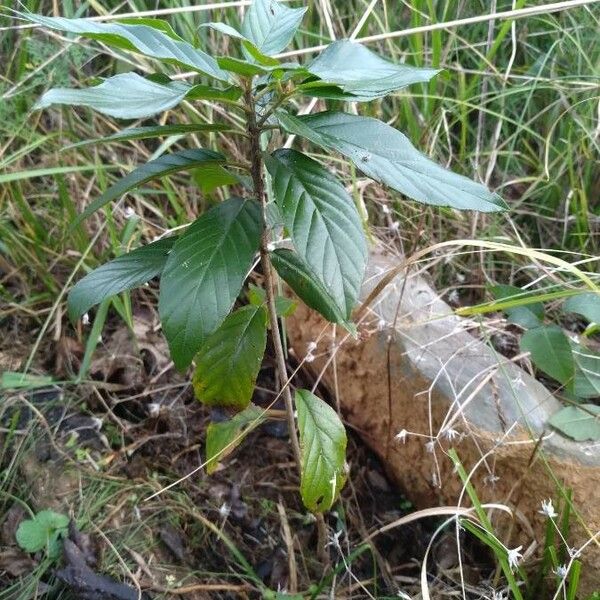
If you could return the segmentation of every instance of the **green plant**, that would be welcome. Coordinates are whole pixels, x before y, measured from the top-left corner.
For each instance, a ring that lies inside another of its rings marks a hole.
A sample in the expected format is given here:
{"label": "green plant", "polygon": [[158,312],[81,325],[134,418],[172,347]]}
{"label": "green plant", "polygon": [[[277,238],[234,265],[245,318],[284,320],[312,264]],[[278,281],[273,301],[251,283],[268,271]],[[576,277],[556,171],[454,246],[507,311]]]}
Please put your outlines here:
{"label": "green plant", "polygon": [[50,510],[44,510],[39,512],[31,519],[25,520],[20,523],[16,533],[16,540],[19,546],[25,551],[31,553],[37,552],[44,549],[50,559],[55,559],[59,556],[61,547],[60,541],[67,533],[69,522],[69,517]]}
{"label": "green plant", "polygon": [[[134,72],[117,74],[88,89],[50,89],[37,104],[40,109],[56,104],[85,106],[120,119],[145,119],[184,102],[215,101],[242,118],[244,129],[220,122],[142,126],[84,143],[123,141],[209,131],[227,132],[247,143],[247,160],[237,163],[214,149],[192,148],[162,155],[141,166],[111,186],[82,212],[72,227],[140,184],[180,171],[194,170],[203,191],[234,185],[247,191],[247,198],[232,196],[199,216],[182,235],[163,238],[116,258],[82,278],[69,293],[68,309],[74,321],[95,305],[160,276],[159,314],[175,366],[184,370],[195,360],[194,390],[202,402],[222,405],[239,412],[228,426],[209,427],[207,444],[209,468],[259,420],[250,401],[270,328],[295,460],[300,470],[302,499],[308,508],[317,513],[330,508],[344,484],[346,433],[337,413],[310,392],[299,389],[294,400],[286,376],[284,347],[278,320],[290,310],[284,300],[276,298],[273,269],[308,306],[353,333],[352,312],[358,299],[367,261],[367,242],[360,215],[345,187],[329,169],[300,151],[280,146],[279,132],[298,136],[319,147],[345,156],[365,175],[413,199],[431,205],[491,212],[507,208],[502,199],[484,186],[445,169],[421,154],[401,132],[374,118],[330,110],[311,115],[296,115],[288,109],[301,96],[348,102],[370,102],[414,83],[427,83],[439,71],[391,63],[353,41],[335,41],[307,65],[281,61],[276,57],[292,40],[306,9],[290,8],[273,0],[255,0],[245,15],[240,31],[220,22],[202,25],[239,43],[241,55],[213,57],[180,37],[166,22],[153,19],[128,19],[106,23],[81,19],[49,18],[28,13],[21,16],[42,26],[95,39],[107,45],[147,56],[165,69],[175,66],[194,73],[195,83],[172,79],[163,72],[142,76]],[[250,304],[234,309],[259,253],[264,292],[250,291]]]}
{"label": "green plant", "polygon": [[[496,299],[496,305],[505,311],[509,321],[525,329],[520,342],[521,350],[529,353],[534,366],[562,386],[562,392],[569,404],[553,415],[548,423],[564,434],[578,441],[600,441],[599,406],[590,402],[600,396],[600,355],[586,344],[586,340],[597,331],[600,320],[600,293],[569,289],[546,295],[522,290],[513,286],[492,286],[491,291]],[[546,324],[544,300],[567,298],[561,307],[562,312],[576,315],[588,323],[580,339],[571,339],[557,324]]]}

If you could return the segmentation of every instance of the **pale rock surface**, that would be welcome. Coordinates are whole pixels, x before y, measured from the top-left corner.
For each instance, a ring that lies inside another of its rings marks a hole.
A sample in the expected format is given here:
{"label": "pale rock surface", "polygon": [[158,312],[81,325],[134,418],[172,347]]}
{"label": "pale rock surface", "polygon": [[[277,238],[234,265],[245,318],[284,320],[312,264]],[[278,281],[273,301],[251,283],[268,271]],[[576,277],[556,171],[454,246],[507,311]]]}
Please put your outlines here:
{"label": "pale rock surface", "polygon": [[[574,519],[569,544],[579,548],[600,531],[600,446],[567,440],[546,426],[548,418],[560,407],[558,400],[544,386],[519,367],[465,330],[474,323],[454,315],[421,275],[405,276],[397,276],[370,308],[359,328],[359,340],[352,339],[338,326],[336,344],[341,343],[334,362],[330,358],[333,328],[301,304],[288,324],[288,336],[298,358],[304,357],[309,342],[319,340],[312,367],[319,373],[326,367],[323,378],[332,390],[337,384],[338,400],[345,420],[382,459],[388,472],[418,508],[440,505],[470,504],[446,450],[454,446],[472,481],[482,502],[504,503],[514,510],[515,520],[499,512],[491,514],[506,546],[513,548],[522,544],[524,550],[536,542],[542,548],[547,516],[540,514],[542,500],[553,499],[556,508],[559,493],[555,480],[572,490],[574,505],[581,519]],[[585,593],[600,589],[600,534],[584,548],[582,573]],[[372,253],[362,294],[363,300],[387,271],[398,265],[399,258]],[[404,429],[411,433],[397,440],[396,435]],[[334,379],[334,363],[338,374]]]}

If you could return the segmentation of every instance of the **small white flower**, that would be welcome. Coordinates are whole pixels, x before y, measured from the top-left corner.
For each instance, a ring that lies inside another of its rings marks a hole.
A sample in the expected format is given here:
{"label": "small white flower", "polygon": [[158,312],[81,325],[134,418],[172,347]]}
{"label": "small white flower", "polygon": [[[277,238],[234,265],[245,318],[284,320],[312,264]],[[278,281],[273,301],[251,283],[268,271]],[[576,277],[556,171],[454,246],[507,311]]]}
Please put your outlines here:
{"label": "small white flower", "polygon": [[425,447],[428,453],[434,453],[435,447],[435,440],[431,440],[425,444]]}
{"label": "small white flower", "polygon": [[394,232],[399,230],[400,225],[399,221],[393,221],[390,226],[390,230]]}
{"label": "small white flower", "polygon": [[488,483],[493,485],[498,481],[500,480],[500,477],[492,473],[489,473],[484,479],[484,483],[488,484]]}
{"label": "small white flower", "polygon": [[129,206],[124,209],[124,214],[127,219],[133,218],[136,214],[135,210],[131,207]]}
{"label": "small white flower", "polygon": [[552,499],[543,500],[541,504],[541,510],[537,512],[550,518],[554,518],[558,516],[553,506]]}
{"label": "small white flower", "polygon": [[317,343],[313,341],[312,341],[308,343],[307,348],[307,352],[310,353],[317,349]]}
{"label": "small white flower", "polygon": [[570,558],[574,559],[578,559],[581,555],[581,551],[579,549],[575,548],[569,548],[568,551]]}
{"label": "small white flower", "polygon": [[329,540],[326,544],[326,546],[333,546],[337,548],[340,548],[340,544],[339,540],[342,534],[343,534],[343,530],[339,530],[339,531],[331,533],[329,536]]}
{"label": "small white flower", "polygon": [[86,311],[82,317],[82,323],[84,326],[88,326],[90,323],[90,318],[88,313]]}
{"label": "small white flower", "polygon": [[148,405],[148,412],[150,417],[156,417],[160,414],[161,404],[157,402],[153,402]]}
{"label": "small white flower", "polygon": [[512,380],[512,383],[516,388],[521,387],[525,385],[525,383],[522,377],[522,375],[520,372],[517,377]]}
{"label": "small white flower", "polygon": [[449,302],[454,304],[458,304],[460,300],[460,296],[458,290],[454,289],[448,294],[448,300]]}
{"label": "small white flower", "polygon": [[405,443],[407,438],[408,433],[406,429],[402,429],[400,432],[395,435],[395,439],[402,443]]}
{"label": "small white flower", "polygon": [[304,359],[306,363],[311,363],[313,362],[315,358],[314,354],[313,354],[309,352],[309,353],[306,354]]}
{"label": "small white flower", "polygon": [[518,567],[519,561],[523,556],[520,551],[522,549],[522,545],[516,548],[508,550],[508,561],[510,569],[513,570]]}
{"label": "small white flower", "polygon": [[169,574],[167,575],[166,575],[165,579],[168,587],[172,587],[175,585],[176,579],[174,575],[170,574]]}
{"label": "small white flower", "polygon": [[553,572],[555,575],[561,579],[565,579],[567,577],[568,573],[568,569],[566,565],[559,565]]}
{"label": "small white flower", "polygon": [[229,504],[225,502],[226,503],[223,503],[219,509],[219,512],[221,516],[225,518],[229,515],[231,508]]}
{"label": "small white flower", "polygon": [[384,214],[389,214],[390,212],[390,210],[388,206],[384,204],[383,206],[382,204],[382,210]]}
{"label": "small white flower", "polygon": [[460,435],[458,431],[454,429],[450,428],[444,432],[444,433],[447,440],[451,442],[456,439],[460,437]]}

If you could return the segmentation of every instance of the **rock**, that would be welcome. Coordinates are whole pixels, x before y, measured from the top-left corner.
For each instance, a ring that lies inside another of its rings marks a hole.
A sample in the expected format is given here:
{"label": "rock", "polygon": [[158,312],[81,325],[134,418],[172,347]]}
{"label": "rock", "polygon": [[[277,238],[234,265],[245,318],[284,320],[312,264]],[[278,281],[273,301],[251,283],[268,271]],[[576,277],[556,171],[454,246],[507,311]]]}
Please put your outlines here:
{"label": "rock", "polygon": [[[337,373],[335,380],[331,355],[333,327],[328,327],[321,317],[301,304],[289,321],[287,329],[291,344],[299,360],[305,356],[309,342],[319,341],[312,366],[317,374],[326,368],[323,377],[332,390],[336,386],[343,416],[383,461],[388,473],[419,509],[436,505],[469,505],[469,499],[446,451],[454,446],[482,502],[504,503],[514,511],[515,520],[497,510],[491,515],[495,526],[507,548],[538,543],[538,550],[543,547],[547,516],[540,514],[542,500],[553,499],[555,508],[566,503],[555,482],[572,491],[574,511],[568,542],[576,549],[586,545],[582,554],[583,592],[600,589],[600,537],[587,543],[600,529],[600,448],[567,440],[547,427],[547,420],[560,406],[558,401],[539,381],[466,331],[474,323],[454,315],[449,306],[441,300],[421,275],[396,276],[369,308],[359,327],[359,339],[354,340],[338,326],[336,344],[340,343],[335,362]],[[361,296],[366,299],[382,276],[398,265],[399,259],[373,252]]]}

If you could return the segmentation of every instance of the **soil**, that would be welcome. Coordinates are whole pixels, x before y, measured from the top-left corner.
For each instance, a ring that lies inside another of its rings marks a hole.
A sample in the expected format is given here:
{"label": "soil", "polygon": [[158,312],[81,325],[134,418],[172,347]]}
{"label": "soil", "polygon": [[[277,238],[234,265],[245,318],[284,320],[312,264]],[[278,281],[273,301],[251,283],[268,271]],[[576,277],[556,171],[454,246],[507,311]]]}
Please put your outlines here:
{"label": "soil", "polygon": [[[298,482],[284,421],[272,421],[253,431],[212,477],[196,469],[203,461],[204,432],[210,420],[228,418],[223,412],[207,409],[195,400],[187,377],[173,370],[153,312],[143,305],[135,310],[134,335],[115,317],[109,320],[91,364],[88,383],[9,394],[0,410],[2,457],[1,469],[12,477],[8,495],[0,497],[0,591],[40,572],[37,598],[96,597],[86,588],[77,588],[60,574],[71,565],[74,549],[54,565],[45,564],[43,553],[26,554],[17,547],[14,531],[27,515],[21,506],[25,502],[34,512],[47,508],[70,515],[94,546],[95,563],[89,573],[144,590],[150,598],[176,597],[166,591],[179,587],[186,598],[257,597],[262,583],[273,590],[313,590],[343,598],[384,597],[418,590],[420,563],[438,521],[432,519],[399,528],[378,536],[370,547],[361,545],[369,533],[409,512],[412,506],[388,480],[377,458],[350,432],[348,455],[350,476],[339,503],[326,516],[328,566],[319,555],[315,519],[303,509],[297,492]],[[59,378],[69,376],[80,367],[84,345],[66,324],[59,343],[47,343],[40,351],[36,370]],[[429,571],[430,585],[451,589],[460,584],[454,529],[436,541]],[[481,583],[492,573],[489,557],[479,549],[470,556],[467,542],[462,569],[474,587],[472,598],[481,598]],[[274,395],[272,359],[268,350],[255,394],[254,402],[264,406]],[[9,344],[10,335],[2,335],[1,356],[12,356],[11,368],[15,369],[17,350]],[[299,370],[293,385],[310,387],[314,379],[308,371]],[[190,476],[152,500],[146,498],[192,472]],[[245,572],[239,556],[244,557],[258,582]],[[108,494],[106,504],[94,503],[94,495]],[[132,515],[137,515],[140,525],[133,528]],[[290,373],[297,367],[290,356]],[[317,392],[327,400],[327,389]],[[216,525],[219,536],[206,523]],[[115,550],[121,558],[115,564]]]}

